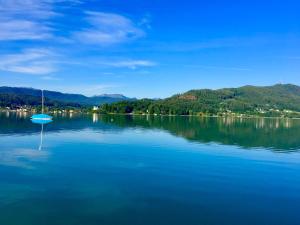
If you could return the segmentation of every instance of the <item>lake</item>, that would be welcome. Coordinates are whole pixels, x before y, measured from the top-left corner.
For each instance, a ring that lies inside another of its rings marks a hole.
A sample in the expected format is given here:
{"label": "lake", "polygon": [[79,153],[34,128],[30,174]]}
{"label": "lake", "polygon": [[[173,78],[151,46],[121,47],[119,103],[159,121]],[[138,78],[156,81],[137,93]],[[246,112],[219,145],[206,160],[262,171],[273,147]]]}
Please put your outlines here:
{"label": "lake", "polygon": [[137,116],[71,115],[55,116],[52,123],[45,125],[41,134],[41,125],[32,123],[27,114],[4,112],[0,114],[0,225],[178,225],[252,225],[256,224],[273,225],[296,225],[300,223],[300,120],[282,119],[261,119]]}

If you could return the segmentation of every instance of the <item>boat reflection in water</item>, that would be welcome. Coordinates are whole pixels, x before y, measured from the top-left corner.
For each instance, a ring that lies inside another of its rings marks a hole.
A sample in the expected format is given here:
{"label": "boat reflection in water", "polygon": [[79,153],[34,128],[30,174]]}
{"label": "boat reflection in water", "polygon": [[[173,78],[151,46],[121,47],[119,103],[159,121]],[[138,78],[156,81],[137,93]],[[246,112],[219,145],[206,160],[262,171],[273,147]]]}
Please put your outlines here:
{"label": "boat reflection in water", "polygon": [[41,125],[40,140],[40,144],[38,150],[42,150],[43,140],[44,125],[48,124],[52,122],[52,120],[48,120],[36,119],[31,119],[32,123],[36,124],[40,124]]}

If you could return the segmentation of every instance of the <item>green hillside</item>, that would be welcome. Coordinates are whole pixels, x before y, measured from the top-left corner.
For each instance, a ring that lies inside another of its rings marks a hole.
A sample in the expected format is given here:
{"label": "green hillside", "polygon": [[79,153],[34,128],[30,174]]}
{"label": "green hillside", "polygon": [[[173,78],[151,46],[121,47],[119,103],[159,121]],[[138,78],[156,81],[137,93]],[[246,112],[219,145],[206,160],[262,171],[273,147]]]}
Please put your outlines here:
{"label": "green hillside", "polygon": [[253,86],[246,86],[238,88],[227,88],[215,90],[206,89],[196,90],[192,90],[182,94],[178,94],[166,99],[158,100],[149,100],[145,99],[131,102],[126,101],[110,104],[104,104],[101,108],[101,112],[106,113],[144,113],[148,114],[177,115],[190,115],[205,114],[214,115],[222,113],[262,114],[270,116],[276,116],[283,113],[293,113],[300,112],[300,87],[292,84],[279,84],[272,86],[261,87]]}
{"label": "green hillside", "polygon": [[[12,109],[19,108],[17,107],[24,106],[36,108],[41,107],[42,102],[41,101],[41,97],[31,96],[33,95],[15,94],[1,94],[0,92],[0,107],[8,107]],[[80,104],[63,102],[49,99],[45,97],[45,105],[46,107],[55,108],[65,108],[72,107],[77,108],[82,106]]]}

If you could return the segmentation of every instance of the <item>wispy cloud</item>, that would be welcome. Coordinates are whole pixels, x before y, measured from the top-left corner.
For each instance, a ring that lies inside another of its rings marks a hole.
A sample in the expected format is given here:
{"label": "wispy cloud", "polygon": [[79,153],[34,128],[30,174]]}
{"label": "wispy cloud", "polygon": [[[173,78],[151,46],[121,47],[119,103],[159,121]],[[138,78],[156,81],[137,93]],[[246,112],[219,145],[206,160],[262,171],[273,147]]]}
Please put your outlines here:
{"label": "wispy cloud", "polygon": [[46,39],[52,37],[51,32],[51,28],[42,24],[33,21],[25,20],[10,20],[2,19],[0,22],[0,41],[3,40],[7,41],[8,40],[27,40]]}
{"label": "wispy cloud", "polygon": [[0,70],[12,72],[22,73],[29,74],[38,74],[36,75],[43,74],[48,74],[53,72],[57,69],[51,60],[51,59],[54,55],[52,52],[46,49],[29,49],[17,54],[12,54],[4,55],[0,56]]}
{"label": "wispy cloud", "polygon": [[30,40],[43,39],[51,37],[51,30],[50,26],[43,23],[49,18],[55,15],[55,12],[53,11],[51,3],[49,1],[33,0],[28,0],[24,1],[20,0],[0,0],[0,41],[21,40]]}
{"label": "wispy cloud", "polygon": [[16,17],[21,16],[19,17],[36,18],[43,19],[51,17],[57,14],[54,12],[52,3],[56,1],[46,0],[0,0],[0,7],[1,17],[12,17],[12,16]]}
{"label": "wispy cloud", "polygon": [[53,38],[53,33],[54,28],[50,25],[50,21],[53,17],[61,15],[55,11],[55,7],[59,4],[66,3],[75,3],[79,0],[0,0],[0,41],[30,40],[43,40]]}
{"label": "wispy cloud", "polygon": [[[67,55],[70,53],[63,51],[65,43],[70,46],[80,43],[84,45],[85,51],[89,50],[87,45],[92,44],[100,46],[110,46],[116,44],[129,42],[145,36],[144,29],[150,29],[150,20],[148,15],[140,20],[133,20],[128,17],[119,14],[93,11],[83,11],[79,9],[78,14],[80,20],[79,27],[72,27],[61,32],[61,27],[57,23],[65,16],[68,20],[68,10],[64,9],[73,5],[83,3],[79,0],[0,0],[0,41],[17,42],[23,49],[14,50],[10,49],[10,52],[0,56],[0,70],[11,72],[29,74],[37,74],[44,75],[40,79],[57,80],[52,76],[47,76],[59,69],[57,65],[63,64],[67,66],[70,65],[85,66],[90,63],[93,66],[136,69],[142,67],[151,67],[157,65],[154,62],[141,59],[117,59],[109,60],[103,56],[102,60],[97,59],[89,61],[88,59],[84,62],[77,60],[76,55]],[[45,46],[45,44],[54,46],[63,55],[58,59],[52,56],[54,53],[42,47],[29,49],[24,46]],[[30,41],[23,45],[24,40]]]}
{"label": "wispy cloud", "polygon": [[145,35],[144,31],[137,26],[133,21],[126,17],[118,14],[99,12],[95,12],[87,11],[86,14],[86,20],[90,26],[81,31],[74,34],[74,38],[84,43],[104,45],[109,45],[116,44],[133,40],[144,36]]}
{"label": "wispy cloud", "polygon": [[55,11],[55,7],[59,6],[65,3],[66,4],[70,5],[79,4],[83,2],[80,0],[0,0],[0,9],[1,17],[6,16],[22,17],[33,18],[46,19],[55,16],[59,15],[61,14]]}
{"label": "wispy cloud", "polygon": [[119,60],[101,61],[101,60],[97,62],[97,64],[110,67],[123,68],[136,69],[139,67],[152,67],[156,65],[156,63],[151,61],[145,60],[138,60],[129,59],[125,60]]}
{"label": "wispy cloud", "polygon": [[58,77],[48,76],[44,76],[40,78],[43,80],[52,81],[59,81],[62,79],[56,78]]}

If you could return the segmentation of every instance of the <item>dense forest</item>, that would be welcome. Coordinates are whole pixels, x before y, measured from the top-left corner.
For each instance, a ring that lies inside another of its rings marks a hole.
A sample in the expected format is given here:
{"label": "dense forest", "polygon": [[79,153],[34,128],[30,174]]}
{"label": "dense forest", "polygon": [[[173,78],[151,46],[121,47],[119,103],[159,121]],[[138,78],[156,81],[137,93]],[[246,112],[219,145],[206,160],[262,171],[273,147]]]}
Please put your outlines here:
{"label": "dense forest", "polygon": [[[41,97],[32,96],[32,95],[11,94],[1,94],[0,92],[0,107],[8,107],[12,109],[13,109],[17,108],[21,106],[25,106],[29,107],[36,108],[41,106]],[[45,99],[45,106],[51,108],[77,108],[81,107],[81,105],[76,103],[69,103],[57,101],[46,98]]]}
{"label": "dense forest", "polygon": [[109,104],[103,104],[100,108],[100,113],[122,113],[145,114],[172,115],[199,115],[203,114],[210,115],[215,115],[225,113],[256,114],[264,114],[268,116],[277,116],[283,113],[289,113],[291,114],[300,112],[300,87],[295,85],[287,84],[279,84],[277,85],[264,87],[248,86],[237,88],[228,88],[216,90],[205,89],[197,90],[192,90],[182,94],[178,94],[166,99],[158,100],[145,99],[134,101],[125,101]]}

